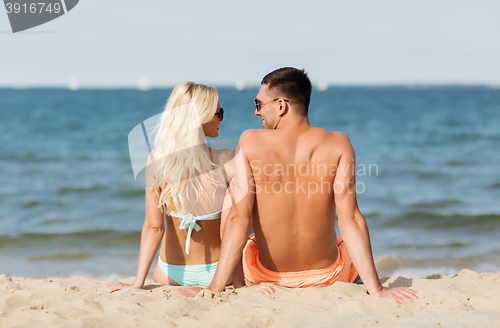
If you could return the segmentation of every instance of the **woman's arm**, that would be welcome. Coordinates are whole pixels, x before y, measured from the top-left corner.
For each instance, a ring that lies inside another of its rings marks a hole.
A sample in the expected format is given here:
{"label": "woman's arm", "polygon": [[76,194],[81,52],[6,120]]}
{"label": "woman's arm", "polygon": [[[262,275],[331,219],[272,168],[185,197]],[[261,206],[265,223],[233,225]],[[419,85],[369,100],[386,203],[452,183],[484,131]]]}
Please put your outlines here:
{"label": "woman's arm", "polygon": [[[145,199],[146,214],[141,236],[140,248],[137,272],[136,278],[134,284],[113,283],[105,285],[105,289],[109,292],[130,287],[135,287],[142,288],[143,286],[163,237],[165,229],[164,216],[162,212],[158,207],[159,197],[158,198],[159,188],[155,189],[153,186],[151,179],[146,178]],[[152,152],[148,159],[148,166],[146,170],[146,174],[151,171],[152,165]]]}
{"label": "woman's arm", "polygon": [[139,256],[136,279],[133,286],[141,288],[143,287],[144,283],[156,255],[165,231],[164,224],[164,218],[163,214],[159,208],[157,208],[158,202],[158,197],[153,187],[146,187],[146,216],[141,235],[140,251]]}

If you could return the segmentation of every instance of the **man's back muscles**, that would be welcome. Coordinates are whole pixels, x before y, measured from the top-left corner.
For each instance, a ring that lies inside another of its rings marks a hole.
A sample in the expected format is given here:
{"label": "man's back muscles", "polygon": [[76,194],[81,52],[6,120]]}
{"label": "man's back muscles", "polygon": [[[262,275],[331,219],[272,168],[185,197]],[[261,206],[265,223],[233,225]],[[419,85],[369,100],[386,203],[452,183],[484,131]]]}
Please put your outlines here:
{"label": "man's back muscles", "polygon": [[302,131],[280,130],[249,130],[241,149],[247,153],[252,173],[252,186],[255,193],[255,202],[253,214],[253,224],[259,251],[259,258],[264,266],[273,271],[297,271],[327,267],[335,261],[337,256],[335,225],[334,181],[338,166],[342,145],[337,145],[344,138],[341,133],[310,127]]}

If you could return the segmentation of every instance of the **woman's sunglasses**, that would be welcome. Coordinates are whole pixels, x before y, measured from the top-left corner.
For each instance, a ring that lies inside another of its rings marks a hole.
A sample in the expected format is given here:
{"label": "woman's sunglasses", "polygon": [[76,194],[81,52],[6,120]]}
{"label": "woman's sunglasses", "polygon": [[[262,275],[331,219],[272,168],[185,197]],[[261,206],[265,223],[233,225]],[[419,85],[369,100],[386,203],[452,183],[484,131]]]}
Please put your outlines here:
{"label": "woman's sunglasses", "polygon": [[223,121],[224,115],[224,111],[222,107],[220,107],[220,111],[215,113],[215,114],[213,115],[218,117],[220,121]]}

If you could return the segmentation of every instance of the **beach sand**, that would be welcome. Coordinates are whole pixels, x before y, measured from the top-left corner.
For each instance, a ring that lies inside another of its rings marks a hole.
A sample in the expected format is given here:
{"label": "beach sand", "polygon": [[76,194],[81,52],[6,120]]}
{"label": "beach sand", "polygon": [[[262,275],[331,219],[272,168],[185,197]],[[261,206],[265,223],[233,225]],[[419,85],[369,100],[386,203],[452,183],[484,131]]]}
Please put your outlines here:
{"label": "beach sand", "polygon": [[[177,287],[160,286],[148,279],[144,289],[130,289],[107,294],[102,288],[106,281],[78,277],[37,279],[0,275],[0,327],[199,327],[271,327],[328,326],[426,327],[451,324],[455,327],[499,327],[500,297],[500,273],[478,273],[465,269],[456,275],[435,275],[426,279],[410,279],[398,276],[380,279],[386,287],[406,286],[415,289],[420,299],[412,304],[400,305],[396,301],[369,296],[363,285],[336,283],[329,287],[319,288],[291,289],[276,287],[275,295],[266,295],[254,288],[228,289],[218,296],[202,292],[192,299],[184,299],[176,295]],[[121,281],[132,283],[134,276]]]}

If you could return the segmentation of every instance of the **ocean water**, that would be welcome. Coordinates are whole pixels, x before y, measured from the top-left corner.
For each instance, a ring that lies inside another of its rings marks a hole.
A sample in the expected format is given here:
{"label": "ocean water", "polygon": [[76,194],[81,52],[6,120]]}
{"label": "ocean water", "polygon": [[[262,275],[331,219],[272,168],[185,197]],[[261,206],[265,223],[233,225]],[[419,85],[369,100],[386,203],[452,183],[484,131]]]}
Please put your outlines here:
{"label": "ocean water", "polygon": [[[423,277],[436,273],[456,273],[465,267],[482,272],[500,272],[500,101],[500,90],[480,86],[402,87],[331,87],[323,92],[313,92],[309,119],[314,126],[345,132],[350,138],[357,155],[359,191],[358,204],[368,223],[377,268],[381,276],[397,274],[409,277]],[[81,275],[90,277],[113,278],[135,275],[141,230],[144,219],[144,189],[135,182],[129,155],[128,134],[139,123],[161,112],[172,89],[155,89],[145,92],[131,89],[70,91],[65,89],[0,89],[0,274],[32,277]],[[261,120],[254,116],[253,100],[259,89],[241,91],[219,87],[220,101],[226,112],[220,130],[220,139],[237,141],[242,130],[261,127]]]}

